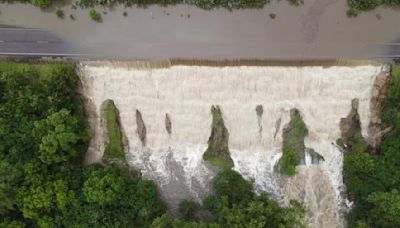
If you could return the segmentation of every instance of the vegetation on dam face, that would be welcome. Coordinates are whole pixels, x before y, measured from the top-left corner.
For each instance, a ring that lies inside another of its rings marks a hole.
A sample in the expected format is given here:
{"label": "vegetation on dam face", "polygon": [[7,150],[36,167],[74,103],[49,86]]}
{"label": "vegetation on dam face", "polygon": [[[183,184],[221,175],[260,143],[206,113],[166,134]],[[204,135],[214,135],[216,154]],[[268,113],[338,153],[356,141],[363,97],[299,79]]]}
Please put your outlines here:
{"label": "vegetation on dam face", "polygon": [[123,146],[122,141],[122,135],[119,121],[118,112],[117,108],[112,100],[107,100],[105,106],[106,104],[105,110],[107,126],[107,129],[108,143],[105,149],[103,159],[110,161],[117,160],[125,160],[125,155]]}
{"label": "vegetation on dam face", "polygon": [[[255,224],[260,227],[294,227],[304,223],[304,207],[293,201],[289,207],[280,207],[278,203],[264,194],[257,196],[254,192],[251,184],[236,172],[231,170],[221,171],[214,181],[214,194],[206,199],[201,207],[193,203],[183,203],[186,221],[172,218],[166,211],[163,201],[158,197],[156,185],[152,181],[144,180],[139,177],[132,177],[128,170],[113,163],[104,166],[100,164],[85,166],[83,160],[90,137],[81,101],[77,94],[78,79],[73,65],[55,64],[41,64],[31,65],[0,62],[0,197],[0,227],[184,227],[231,227],[238,224],[245,226]],[[106,107],[110,140],[118,150],[107,155],[120,158],[122,149],[121,144],[121,133],[118,124],[118,112],[110,101]]]}
{"label": "vegetation on dam face", "polygon": [[359,128],[358,113],[350,113],[348,117],[352,117],[353,127],[353,131],[349,131],[347,135],[342,134],[341,144],[344,148],[345,153],[344,160],[344,181],[347,187],[348,196],[355,204],[353,209],[347,217],[349,227],[400,227],[400,194],[399,190],[400,182],[400,79],[400,65],[393,65],[391,82],[386,94],[384,105],[381,114],[382,120],[387,127],[392,126],[393,130],[384,137],[377,154],[373,154],[371,150],[361,135]]}
{"label": "vegetation on dam face", "polygon": [[203,159],[207,161],[211,164],[221,169],[229,169],[233,167],[233,162],[230,156],[228,145],[229,137],[229,133],[224,124],[224,122],[220,108],[217,106],[212,106],[211,111],[212,117],[211,134],[208,141],[209,146],[203,155]]}
{"label": "vegetation on dam face", "polygon": [[283,154],[277,165],[278,169],[280,172],[290,176],[295,175],[296,171],[296,166],[302,162],[304,163],[305,156],[305,152],[304,137],[308,134],[308,130],[298,110],[294,109],[295,110],[291,110],[291,120],[288,125],[283,131],[283,137],[282,135],[283,141],[282,150]]}

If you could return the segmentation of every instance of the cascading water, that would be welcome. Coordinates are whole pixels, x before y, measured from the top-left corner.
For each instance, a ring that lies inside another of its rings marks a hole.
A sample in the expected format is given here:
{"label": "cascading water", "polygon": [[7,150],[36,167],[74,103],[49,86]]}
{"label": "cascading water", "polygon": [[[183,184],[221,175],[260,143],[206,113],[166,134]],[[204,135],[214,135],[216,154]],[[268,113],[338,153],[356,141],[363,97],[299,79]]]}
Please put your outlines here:
{"label": "cascading water", "polygon": [[[80,64],[80,75],[88,106],[94,112],[89,116],[94,135],[88,154],[91,163],[100,160],[104,147],[104,141],[101,117],[101,106],[105,100],[112,99],[119,111],[124,134],[129,142],[127,156],[130,166],[141,171],[144,177],[155,180],[161,189],[161,193],[173,208],[183,197],[198,200],[209,194],[211,180],[216,174],[215,170],[203,161],[202,156],[207,147],[207,140],[210,135],[212,118],[210,110],[213,105],[219,105],[226,127],[229,132],[229,147],[235,169],[248,179],[254,180],[254,185],[257,191],[267,191],[283,204],[292,199],[302,200],[308,208],[308,221],[315,227],[339,227],[343,226],[340,214],[340,208],[344,200],[341,193],[343,187],[342,176],[342,164],[343,156],[335,142],[340,136],[339,122],[341,118],[347,116],[351,108],[351,101],[356,97],[359,101],[359,112],[362,128],[362,133],[366,138],[371,115],[370,102],[375,79],[386,70],[384,65],[335,66],[326,67],[318,66],[289,67],[267,66],[209,67],[203,66],[173,66],[162,68],[143,68],[129,67],[129,64],[99,63],[94,64],[89,62]],[[317,165],[310,164],[310,159],[306,158],[306,165],[297,167],[298,173],[293,177],[286,177],[274,172],[274,167],[282,154],[282,131],[290,120],[290,111],[294,108],[298,109],[310,133],[305,139],[305,146],[312,149],[324,157],[325,161]],[[146,144],[144,145],[137,133],[136,111],[140,111],[146,130]]]}

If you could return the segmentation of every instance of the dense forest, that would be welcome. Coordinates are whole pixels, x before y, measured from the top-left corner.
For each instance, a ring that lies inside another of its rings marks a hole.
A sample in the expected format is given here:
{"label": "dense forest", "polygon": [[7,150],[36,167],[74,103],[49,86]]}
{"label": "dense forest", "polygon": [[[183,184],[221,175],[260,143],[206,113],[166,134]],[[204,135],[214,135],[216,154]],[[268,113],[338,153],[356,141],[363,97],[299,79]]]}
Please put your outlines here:
{"label": "dense forest", "polygon": [[213,183],[214,194],[206,198],[202,205],[185,199],[180,205],[180,218],[174,218],[167,211],[164,202],[159,198],[156,185],[152,182],[141,178],[139,174],[128,169],[124,162],[118,162],[124,159],[120,132],[118,128],[117,114],[112,101],[107,106],[107,115],[109,143],[106,149],[103,163],[86,166],[83,161],[90,137],[82,104],[77,93],[78,79],[73,65],[61,64],[20,64],[0,61],[0,227],[169,227],[231,227],[235,225],[239,227],[284,227],[303,226],[305,209],[300,203],[293,202],[287,207],[282,207],[266,194],[256,195],[251,184],[238,173],[229,169],[219,172]]}
{"label": "dense forest", "polygon": [[[382,120],[387,127],[392,127],[391,132],[385,136],[379,149],[378,153],[374,153],[363,138],[360,132],[356,132],[347,143],[348,147],[345,155],[344,164],[344,181],[347,187],[348,197],[354,202],[353,209],[348,215],[348,219],[349,227],[356,227],[360,228],[369,227],[400,227],[400,143],[400,65],[394,65],[392,68],[392,76],[390,85],[387,92],[381,116]],[[359,121],[357,115],[355,119]]]}

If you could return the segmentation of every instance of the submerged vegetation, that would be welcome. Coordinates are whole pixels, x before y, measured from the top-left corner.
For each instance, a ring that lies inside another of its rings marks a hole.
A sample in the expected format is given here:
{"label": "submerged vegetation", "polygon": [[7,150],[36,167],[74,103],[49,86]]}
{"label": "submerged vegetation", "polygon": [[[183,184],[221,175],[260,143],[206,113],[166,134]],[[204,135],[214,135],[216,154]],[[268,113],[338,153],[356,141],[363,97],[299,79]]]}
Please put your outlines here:
{"label": "submerged vegetation", "polygon": [[304,162],[305,155],[305,151],[304,138],[308,134],[308,130],[298,110],[295,109],[291,111],[291,120],[288,125],[283,132],[283,143],[282,148],[283,154],[277,165],[278,170],[282,173],[291,176],[296,174],[296,166],[302,162]]}
{"label": "submerged vegetation", "polygon": [[233,167],[233,162],[230,156],[229,148],[228,147],[229,133],[224,124],[221,109],[217,106],[212,106],[211,112],[212,116],[211,136],[209,137],[208,144],[209,145],[207,149],[203,155],[203,159],[207,161],[211,164],[221,169],[229,169]]}
{"label": "submerged vegetation", "polygon": [[395,129],[384,137],[378,154],[373,154],[371,150],[363,139],[360,130],[353,132],[353,138],[342,144],[346,147],[344,159],[344,181],[347,187],[348,196],[355,204],[353,209],[347,217],[349,227],[400,227],[400,196],[399,192],[400,180],[400,97],[400,65],[392,65],[392,80],[386,95],[383,109],[381,113],[382,120],[386,126],[391,126]]}

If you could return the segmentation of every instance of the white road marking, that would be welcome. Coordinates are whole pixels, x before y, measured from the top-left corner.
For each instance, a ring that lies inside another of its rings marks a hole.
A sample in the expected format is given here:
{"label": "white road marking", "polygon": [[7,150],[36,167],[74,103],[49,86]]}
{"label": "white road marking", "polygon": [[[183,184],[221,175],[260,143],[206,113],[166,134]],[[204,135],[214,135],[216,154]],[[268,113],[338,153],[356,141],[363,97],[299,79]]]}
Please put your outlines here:
{"label": "white road marking", "polygon": [[35,42],[38,43],[49,43],[49,41],[43,40],[44,41],[40,40]]}

